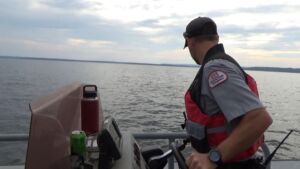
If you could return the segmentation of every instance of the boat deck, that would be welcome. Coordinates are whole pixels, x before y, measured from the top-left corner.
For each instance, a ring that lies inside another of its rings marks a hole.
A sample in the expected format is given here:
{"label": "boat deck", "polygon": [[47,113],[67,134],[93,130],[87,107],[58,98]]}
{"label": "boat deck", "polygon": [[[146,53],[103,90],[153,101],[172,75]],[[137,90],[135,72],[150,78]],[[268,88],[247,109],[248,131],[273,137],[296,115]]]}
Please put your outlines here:
{"label": "boat deck", "polygon": [[294,161],[286,160],[284,161],[272,161],[271,168],[272,169],[300,169],[300,161]]}
{"label": "boat deck", "polygon": [[[272,161],[271,169],[286,169],[284,168],[291,169],[300,169],[300,161],[295,161],[285,160],[283,161]],[[22,166],[0,166],[0,169],[23,169],[26,167]],[[177,165],[175,165],[175,168],[177,168]],[[166,166],[165,168],[167,168]]]}

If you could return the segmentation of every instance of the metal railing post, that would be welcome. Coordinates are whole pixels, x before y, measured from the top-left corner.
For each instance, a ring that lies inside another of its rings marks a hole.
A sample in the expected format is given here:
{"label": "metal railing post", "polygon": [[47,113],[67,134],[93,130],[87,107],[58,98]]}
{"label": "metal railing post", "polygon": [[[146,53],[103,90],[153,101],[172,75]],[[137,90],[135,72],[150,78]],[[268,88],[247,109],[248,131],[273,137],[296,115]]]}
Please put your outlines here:
{"label": "metal railing post", "polygon": [[[168,169],[174,169],[174,157],[173,154],[170,158],[169,156],[168,163]],[[171,138],[173,139],[169,139],[169,150],[171,147],[171,143],[175,141],[175,139]]]}
{"label": "metal railing post", "polygon": [[0,142],[3,141],[3,142],[18,141],[27,141],[29,137],[27,134],[5,134],[7,135],[3,134],[0,134]]}

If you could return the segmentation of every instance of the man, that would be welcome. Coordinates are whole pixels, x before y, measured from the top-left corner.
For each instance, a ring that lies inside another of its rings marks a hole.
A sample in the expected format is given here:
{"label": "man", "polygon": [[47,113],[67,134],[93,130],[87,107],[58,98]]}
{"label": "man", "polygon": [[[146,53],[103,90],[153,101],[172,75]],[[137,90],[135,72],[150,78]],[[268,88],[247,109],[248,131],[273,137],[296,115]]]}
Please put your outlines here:
{"label": "man", "polygon": [[224,52],[223,44],[219,44],[219,37],[217,31],[217,27],[214,21],[207,17],[198,17],[188,24],[184,33],[185,45],[189,50],[192,57],[197,64],[202,65],[199,71],[185,96],[185,102],[187,115],[186,128],[191,139],[192,147],[198,151],[193,152],[187,157],[186,162],[189,169],[207,169],[240,168],[244,169],[257,167],[256,153],[258,148],[264,141],[263,134],[272,123],[272,119],[259,99],[255,81],[250,75],[246,74],[236,61]]}

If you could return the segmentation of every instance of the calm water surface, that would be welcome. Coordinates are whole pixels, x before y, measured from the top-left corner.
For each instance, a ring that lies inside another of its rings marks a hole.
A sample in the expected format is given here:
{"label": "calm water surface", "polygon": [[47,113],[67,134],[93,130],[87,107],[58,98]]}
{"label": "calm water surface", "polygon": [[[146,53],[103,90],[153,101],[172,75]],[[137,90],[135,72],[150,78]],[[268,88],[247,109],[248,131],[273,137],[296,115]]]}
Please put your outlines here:
{"label": "calm water surface", "polygon": [[[182,132],[180,125],[183,121],[182,112],[185,110],[183,96],[198,70],[197,68],[158,66],[98,63],[88,62],[77,62],[34,60],[10,59],[0,59],[0,134],[11,133],[28,133],[30,121],[30,113],[27,105],[34,99],[44,95],[54,90],[58,87],[77,81],[96,84],[100,90],[101,99],[105,115],[114,115],[122,131],[143,132]],[[264,104],[273,117],[273,124],[268,130],[266,134],[266,141],[272,150],[291,128],[299,130],[300,116],[300,74],[287,73],[248,71],[256,78],[258,85],[261,99]],[[26,154],[27,142],[18,142],[12,143],[0,142],[0,165],[24,163]],[[276,156],[277,159],[300,159],[300,131],[293,133],[279,151]]]}

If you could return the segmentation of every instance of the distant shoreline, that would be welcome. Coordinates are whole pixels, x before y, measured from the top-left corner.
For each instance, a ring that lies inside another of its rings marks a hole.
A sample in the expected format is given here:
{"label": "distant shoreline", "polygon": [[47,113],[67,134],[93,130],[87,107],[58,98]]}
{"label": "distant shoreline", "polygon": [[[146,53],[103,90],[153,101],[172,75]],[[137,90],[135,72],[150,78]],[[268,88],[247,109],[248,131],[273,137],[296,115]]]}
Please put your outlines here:
{"label": "distant shoreline", "polygon": [[[124,64],[144,65],[161,66],[181,67],[198,67],[200,66],[189,64],[164,64],[146,63],[127,62],[110,61],[106,61],[88,60],[81,60],[69,59],[51,58],[43,58],[29,57],[11,56],[0,56],[0,59],[15,59],[34,60],[38,60],[57,61],[78,62],[84,62],[103,63]],[[279,72],[298,73],[300,73],[300,68],[289,68],[271,67],[242,67],[246,70],[257,71],[277,72]]]}

